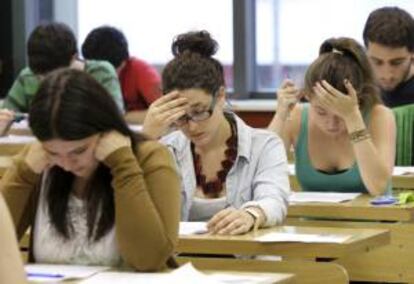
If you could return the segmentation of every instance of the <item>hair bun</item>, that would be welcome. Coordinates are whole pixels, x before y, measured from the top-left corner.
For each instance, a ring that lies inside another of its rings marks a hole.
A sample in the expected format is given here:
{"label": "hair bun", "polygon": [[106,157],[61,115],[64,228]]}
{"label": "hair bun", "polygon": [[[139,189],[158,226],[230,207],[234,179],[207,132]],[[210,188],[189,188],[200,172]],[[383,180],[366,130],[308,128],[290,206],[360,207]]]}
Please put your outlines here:
{"label": "hair bun", "polygon": [[342,47],[338,47],[337,41],[335,38],[331,38],[326,40],[325,40],[320,47],[319,54],[329,53],[335,51],[333,50],[337,50],[343,52]]}
{"label": "hair bun", "polygon": [[172,52],[175,57],[179,56],[187,52],[197,53],[201,55],[206,57],[210,57],[216,53],[218,49],[218,45],[216,41],[210,37],[210,33],[204,30],[202,31],[198,31],[190,32],[178,35],[174,40],[172,46]]}

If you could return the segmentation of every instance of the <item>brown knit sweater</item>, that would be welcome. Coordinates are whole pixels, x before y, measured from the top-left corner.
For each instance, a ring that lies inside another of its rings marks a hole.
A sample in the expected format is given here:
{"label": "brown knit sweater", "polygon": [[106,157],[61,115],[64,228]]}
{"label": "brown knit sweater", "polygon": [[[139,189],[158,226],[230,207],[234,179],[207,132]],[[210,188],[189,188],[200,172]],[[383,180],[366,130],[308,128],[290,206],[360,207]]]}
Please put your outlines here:
{"label": "brown knit sweater", "polygon": [[[110,168],[113,177],[112,184],[114,191],[116,236],[120,253],[124,261],[130,266],[141,271],[159,270],[165,266],[166,261],[173,253],[178,240],[178,232],[180,205],[180,182],[171,156],[167,148],[154,141],[147,141],[139,144],[137,153],[135,156],[131,148],[123,147],[112,153],[105,159],[104,164]],[[1,182],[0,188],[8,205],[20,239],[27,229],[33,224],[38,201],[38,186],[41,176],[33,172],[25,162],[24,158],[28,150],[27,146],[14,160],[13,166],[5,174]]]}

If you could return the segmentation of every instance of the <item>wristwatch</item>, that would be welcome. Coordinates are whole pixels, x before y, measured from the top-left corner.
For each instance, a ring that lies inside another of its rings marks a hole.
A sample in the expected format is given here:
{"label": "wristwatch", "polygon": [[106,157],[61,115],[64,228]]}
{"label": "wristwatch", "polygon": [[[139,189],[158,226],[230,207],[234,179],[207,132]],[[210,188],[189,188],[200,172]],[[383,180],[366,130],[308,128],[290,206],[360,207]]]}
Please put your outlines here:
{"label": "wristwatch", "polygon": [[246,207],[248,208],[244,208],[244,212],[245,211],[252,217],[254,221],[253,226],[253,231],[256,231],[258,228],[259,227],[260,213],[256,210],[251,207]]}

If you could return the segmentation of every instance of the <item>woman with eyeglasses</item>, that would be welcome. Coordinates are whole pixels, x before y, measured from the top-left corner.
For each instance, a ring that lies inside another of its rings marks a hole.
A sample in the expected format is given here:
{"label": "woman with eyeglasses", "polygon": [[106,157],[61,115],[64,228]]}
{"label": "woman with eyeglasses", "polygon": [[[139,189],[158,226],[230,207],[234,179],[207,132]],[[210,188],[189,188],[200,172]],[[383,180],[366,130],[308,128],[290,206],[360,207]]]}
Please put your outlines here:
{"label": "woman with eyeglasses", "polygon": [[160,139],[169,146],[175,158],[182,180],[182,221],[208,221],[207,225],[209,232],[219,234],[242,234],[254,228],[274,225],[282,222],[286,214],[289,189],[287,161],[282,140],[277,136],[266,130],[254,129],[248,126],[233,113],[224,110],[225,100],[225,89],[223,67],[213,56],[217,50],[217,44],[207,31],[197,31],[179,35],[172,44],[172,51],[175,58],[166,65],[162,75],[162,82],[165,95],[151,105],[144,123],[144,132],[153,137],[160,138],[173,126],[176,130]]}

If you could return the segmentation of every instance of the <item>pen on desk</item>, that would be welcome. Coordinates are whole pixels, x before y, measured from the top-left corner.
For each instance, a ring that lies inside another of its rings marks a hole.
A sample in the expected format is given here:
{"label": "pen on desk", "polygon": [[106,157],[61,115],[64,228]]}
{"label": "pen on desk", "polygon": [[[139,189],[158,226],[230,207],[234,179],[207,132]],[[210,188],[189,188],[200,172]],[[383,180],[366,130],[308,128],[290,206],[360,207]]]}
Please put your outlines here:
{"label": "pen on desk", "polygon": [[48,278],[62,278],[65,276],[61,274],[47,273],[38,273],[34,272],[32,273],[30,272],[26,274],[28,278],[29,277]]}

